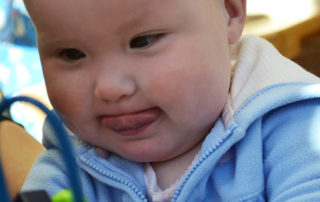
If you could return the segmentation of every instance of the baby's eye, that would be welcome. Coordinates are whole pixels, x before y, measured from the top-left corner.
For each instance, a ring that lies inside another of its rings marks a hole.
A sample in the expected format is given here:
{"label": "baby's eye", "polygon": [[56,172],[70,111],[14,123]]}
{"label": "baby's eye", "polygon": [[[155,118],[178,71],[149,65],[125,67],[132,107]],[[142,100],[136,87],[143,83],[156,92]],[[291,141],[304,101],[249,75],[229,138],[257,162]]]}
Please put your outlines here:
{"label": "baby's eye", "polygon": [[81,59],[82,57],[83,59],[86,55],[82,52],[76,49],[70,48],[69,49],[65,49],[60,52],[59,55],[59,56],[64,58],[66,60],[72,62],[74,62]]}
{"label": "baby's eye", "polygon": [[149,46],[155,42],[155,41],[159,39],[164,35],[162,34],[149,34],[151,35],[146,35],[140,36],[133,38],[130,42],[130,48],[135,49],[140,49],[145,48]]}

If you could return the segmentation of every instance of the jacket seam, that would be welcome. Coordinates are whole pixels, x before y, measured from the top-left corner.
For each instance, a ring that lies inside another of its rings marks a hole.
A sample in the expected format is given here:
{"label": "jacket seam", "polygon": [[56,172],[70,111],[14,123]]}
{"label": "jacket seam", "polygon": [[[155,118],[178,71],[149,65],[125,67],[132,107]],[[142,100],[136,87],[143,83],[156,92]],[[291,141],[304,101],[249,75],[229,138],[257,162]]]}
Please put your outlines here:
{"label": "jacket seam", "polygon": [[[84,157],[79,157],[82,162],[93,169],[97,172],[103,175],[109,179],[119,183],[125,186],[129,189],[133,191],[142,201],[147,201],[147,199],[146,195],[142,193],[141,188],[139,188],[139,186],[134,183],[130,182],[130,181],[125,179],[126,177],[116,171],[113,170],[109,168],[106,168],[110,171],[108,172],[103,170],[98,167],[88,160],[83,158]],[[113,173],[115,174],[112,174]]]}
{"label": "jacket seam", "polygon": [[259,197],[260,194],[264,192],[264,187],[260,187],[259,190],[250,194],[245,195],[247,196],[244,195],[239,197],[235,197],[239,199],[239,200],[236,201],[241,202],[242,202],[254,199],[254,198]]}
{"label": "jacket seam", "polygon": [[300,82],[296,82],[294,83],[283,83],[277,84],[267,87],[264,88],[260,90],[256,93],[249,97],[242,106],[235,111],[234,115],[235,117],[237,116],[246,108],[253,102],[258,98],[263,95],[267,93],[271,90],[276,88],[290,86],[301,86],[309,84],[317,84],[315,83],[308,83]]}

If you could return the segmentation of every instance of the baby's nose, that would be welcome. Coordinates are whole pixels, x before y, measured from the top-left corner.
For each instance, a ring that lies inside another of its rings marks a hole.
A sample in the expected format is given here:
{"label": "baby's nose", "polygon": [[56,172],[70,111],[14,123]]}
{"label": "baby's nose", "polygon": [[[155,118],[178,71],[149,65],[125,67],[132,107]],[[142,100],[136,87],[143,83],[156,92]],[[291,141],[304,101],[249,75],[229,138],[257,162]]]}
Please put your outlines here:
{"label": "baby's nose", "polygon": [[117,102],[123,98],[133,96],[136,90],[136,84],[133,79],[127,76],[123,75],[112,75],[106,76],[100,75],[95,84],[94,95],[99,99],[110,102]]}

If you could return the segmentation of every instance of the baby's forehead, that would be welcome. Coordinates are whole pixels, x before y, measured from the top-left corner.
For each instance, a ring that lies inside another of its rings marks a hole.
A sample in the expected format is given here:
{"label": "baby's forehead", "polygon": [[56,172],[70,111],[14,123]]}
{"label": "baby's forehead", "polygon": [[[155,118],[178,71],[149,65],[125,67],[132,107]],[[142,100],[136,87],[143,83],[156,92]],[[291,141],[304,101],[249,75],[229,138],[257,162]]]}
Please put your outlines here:
{"label": "baby's forehead", "polygon": [[165,16],[165,10],[163,10],[164,6],[170,1],[166,0],[101,0],[93,2],[89,0],[61,0],[57,1],[37,0],[23,0],[26,6],[31,15],[36,12],[36,13],[40,13],[46,16],[46,20],[52,16],[57,17],[59,14],[66,17],[74,14],[78,15],[78,17],[90,15],[93,16],[99,16],[107,17],[105,16],[113,17],[121,14],[129,18],[134,15],[148,14],[150,16],[154,12],[162,10],[163,13]]}
{"label": "baby's forehead", "polygon": [[[129,31],[131,35],[141,33],[152,30],[169,30],[175,28],[180,28],[184,26],[188,23],[193,23],[198,17],[198,15],[207,15],[211,19],[216,19],[213,15],[218,12],[212,11],[211,6],[220,0],[96,0],[94,3],[90,0],[60,0],[56,1],[38,0],[24,0],[33,21],[37,29],[38,36],[44,36],[44,34],[56,35],[55,38],[74,38],[74,34],[81,33],[91,37],[101,38],[101,36],[112,38],[113,36],[125,33]],[[64,30],[62,34],[59,30]]]}
{"label": "baby's forehead", "polygon": [[45,9],[50,8],[53,10],[59,9],[60,12],[56,11],[59,13],[65,13],[64,11],[71,10],[69,11],[75,10],[83,12],[91,12],[92,14],[97,13],[94,11],[100,10],[109,11],[104,13],[107,15],[112,15],[116,12],[126,11],[126,15],[147,11],[151,9],[163,11],[163,15],[166,15],[166,10],[163,10],[165,8],[178,9],[182,7],[187,7],[189,4],[186,2],[192,2],[192,4],[199,4],[203,2],[217,2],[221,0],[100,0],[92,2],[91,0],[60,0],[56,1],[38,0],[23,0],[27,8],[31,9],[38,8]]}
{"label": "baby's forehead", "polygon": [[102,21],[108,21],[108,19],[113,18],[113,21],[128,20],[135,18],[144,17],[144,20],[152,19],[155,16],[165,16],[169,13],[169,8],[180,0],[176,0],[172,1],[168,0],[101,0],[93,2],[90,0],[60,0],[56,1],[38,0],[24,0],[29,13],[37,25],[39,20],[41,22],[55,20],[63,22],[73,18],[75,23],[79,18],[84,22],[93,18],[95,18],[97,22]]}

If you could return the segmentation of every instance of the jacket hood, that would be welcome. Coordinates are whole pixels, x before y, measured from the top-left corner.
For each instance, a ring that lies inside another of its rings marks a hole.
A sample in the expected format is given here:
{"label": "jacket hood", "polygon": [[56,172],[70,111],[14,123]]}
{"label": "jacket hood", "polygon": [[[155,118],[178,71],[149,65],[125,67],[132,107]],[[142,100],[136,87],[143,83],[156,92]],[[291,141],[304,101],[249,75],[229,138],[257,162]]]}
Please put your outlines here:
{"label": "jacket hood", "polygon": [[[320,79],[304,69],[297,64],[281,55],[271,43],[259,37],[251,35],[244,35],[239,42],[235,46],[231,47],[231,55],[234,74],[233,76],[229,98],[223,113],[223,119],[226,125],[230,124],[234,119],[234,113],[246,104],[245,103],[268,88],[275,88],[277,86],[294,84],[297,88],[297,83],[304,84],[315,84],[320,83]],[[279,98],[278,105],[288,104],[289,100],[283,103],[280,102],[281,98],[286,98],[288,93],[283,86],[279,91],[277,97]],[[260,104],[260,106],[256,106],[258,111],[260,108],[268,108],[268,104],[266,101],[265,104]]]}

